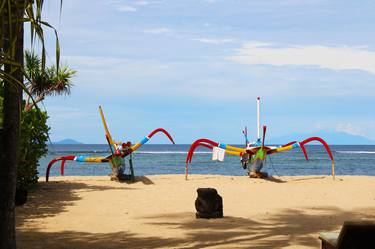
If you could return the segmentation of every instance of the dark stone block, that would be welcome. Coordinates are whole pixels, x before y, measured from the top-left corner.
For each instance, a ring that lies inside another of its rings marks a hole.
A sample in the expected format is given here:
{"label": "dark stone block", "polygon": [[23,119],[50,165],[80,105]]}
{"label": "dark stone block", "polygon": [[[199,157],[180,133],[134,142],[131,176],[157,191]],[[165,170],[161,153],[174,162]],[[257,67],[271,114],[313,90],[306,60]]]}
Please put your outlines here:
{"label": "dark stone block", "polygon": [[196,217],[197,218],[222,218],[223,216],[223,206],[222,197],[218,194],[216,189],[212,188],[198,188],[197,190],[198,196],[195,202],[196,212],[197,210]]}

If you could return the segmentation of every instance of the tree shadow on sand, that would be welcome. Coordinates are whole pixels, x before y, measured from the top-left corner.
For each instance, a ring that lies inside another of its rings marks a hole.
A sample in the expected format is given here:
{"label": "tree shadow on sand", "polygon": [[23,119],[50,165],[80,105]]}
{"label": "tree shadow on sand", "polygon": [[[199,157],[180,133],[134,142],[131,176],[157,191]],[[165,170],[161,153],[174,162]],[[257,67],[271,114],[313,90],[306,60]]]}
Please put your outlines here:
{"label": "tree shadow on sand", "polygon": [[[234,246],[238,248],[281,248],[289,246],[304,246],[314,248],[319,248],[319,243],[318,236],[320,232],[338,230],[345,220],[362,219],[375,219],[375,208],[362,209],[358,209],[351,211],[345,211],[335,207],[321,207],[302,210],[290,209],[286,209],[274,215],[270,215],[264,218],[261,222],[250,219],[229,216],[222,219],[192,219],[193,213],[186,213],[147,217],[151,222],[147,224],[164,227],[165,226],[186,231],[187,239],[192,243],[182,248],[193,248],[212,247],[229,248]],[[168,222],[163,222],[163,217],[169,217]],[[175,245],[179,247],[183,245]],[[158,220],[153,222],[152,220]]]}
{"label": "tree shadow on sand", "polygon": [[141,237],[131,232],[98,233],[88,233],[72,231],[55,232],[25,231],[22,230],[18,232],[17,248],[22,249],[48,248],[53,249],[108,249],[131,248],[137,249],[170,248],[177,248],[185,242],[183,240],[158,237],[154,236],[146,237]]}
{"label": "tree shadow on sand", "polygon": [[104,248],[110,249],[115,248],[186,248],[195,249],[208,247],[229,248],[281,248],[289,246],[319,248],[318,233],[325,231],[333,231],[339,229],[345,220],[366,218],[375,219],[375,209],[371,208],[348,211],[342,210],[336,207],[320,207],[302,210],[286,209],[278,213],[264,217],[261,221],[245,218],[228,216],[222,219],[195,219],[195,214],[191,212],[162,214],[150,217],[138,217],[147,221],[143,224],[154,226],[155,231],[172,229],[171,234],[175,231],[179,234],[185,234],[176,238],[167,238],[160,236],[142,236],[131,231],[126,231],[110,233],[87,233],[71,231],[51,232],[34,231],[25,229],[18,231],[18,248],[77,248],[81,249]]}
{"label": "tree shadow on sand", "polygon": [[65,211],[67,206],[70,206],[80,199],[79,194],[83,192],[100,191],[115,189],[133,190],[134,188],[125,187],[120,185],[118,186],[104,186],[87,184],[82,182],[62,181],[52,181],[48,182],[39,182],[36,189],[30,191],[28,198],[28,202],[24,205],[16,208],[16,223],[17,227],[30,220],[41,218],[51,217]]}

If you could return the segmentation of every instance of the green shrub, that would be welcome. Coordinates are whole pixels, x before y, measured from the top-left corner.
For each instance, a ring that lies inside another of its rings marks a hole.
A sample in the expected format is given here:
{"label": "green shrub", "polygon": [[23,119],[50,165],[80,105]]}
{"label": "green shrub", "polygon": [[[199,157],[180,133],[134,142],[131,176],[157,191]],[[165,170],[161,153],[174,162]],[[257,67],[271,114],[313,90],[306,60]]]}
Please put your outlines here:
{"label": "green shrub", "polygon": [[38,173],[37,168],[39,165],[39,160],[42,156],[46,155],[48,151],[46,143],[48,139],[48,134],[49,128],[46,122],[48,117],[46,112],[37,111],[36,109],[32,109],[27,111],[22,111],[21,126],[20,151],[20,155],[19,162],[17,170],[17,187],[21,189],[28,189],[32,187],[37,183],[38,179]]}
{"label": "green shrub", "polygon": [[[46,112],[37,111],[35,108],[27,111],[23,110],[21,120],[21,134],[19,148],[20,148],[19,157],[19,161],[17,169],[17,188],[22,189],[30,189],[38,182],[38,173],[37,169],[39,165],[39,159],[47,154],[48,151],[47,146],[48,134],[49,128],[46,122],[47,122],[48,117]],[[3,110],[2,106],[3,100],[2,96],[0,96],[0,127],[2,127],[3,115]],[[2,88],[0,84],[0,93],[2,92]]]}

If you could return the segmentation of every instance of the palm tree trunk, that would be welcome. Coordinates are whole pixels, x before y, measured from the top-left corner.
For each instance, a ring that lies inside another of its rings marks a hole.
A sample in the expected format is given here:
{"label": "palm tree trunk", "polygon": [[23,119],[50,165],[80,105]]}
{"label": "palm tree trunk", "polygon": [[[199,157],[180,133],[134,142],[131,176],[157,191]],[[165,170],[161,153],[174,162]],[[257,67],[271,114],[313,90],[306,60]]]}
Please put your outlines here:
{"label": "palm tree trunk", "polygon": [[[15,198],[16,180],[16,170],[18,159],[19,150],[20,120],[22,96],[22,88],[18,85],[5,81],[4,88],[3,110],[4,114],[3,124],[3,128],[1,132],[0,140],[0,249],[16,249],[15,215],[15,206],[14,202]],[[9,22],[4,22],[4,37],[1,37],[4,43],[4,51],[9,51],[13,45],[11,43],[12,38],[16,37],[15,50],[15,60],[23,66],[23,25],[22,20],[24,12],[24,1],[8,1],[12,6],[11,12],[12,18],[12,29],[13,37],[10,37],[9,26]],[[23,76],[22,71],[9,65],[5,65],[4,70],[15,78],[20,82],[23,82]]]}

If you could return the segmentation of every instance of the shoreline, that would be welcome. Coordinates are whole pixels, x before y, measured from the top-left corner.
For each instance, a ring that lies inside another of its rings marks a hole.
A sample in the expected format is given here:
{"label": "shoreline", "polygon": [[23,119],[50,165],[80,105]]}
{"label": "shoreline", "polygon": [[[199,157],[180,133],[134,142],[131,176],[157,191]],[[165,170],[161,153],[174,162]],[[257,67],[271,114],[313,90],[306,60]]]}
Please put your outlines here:
{"label": "shoreline", "polygon": [[[17,241],[19,248],[194,248],[208,247],[217,248],[319,248],[318,236],[320,232],[334,231],[340,229],[344,220],[361,219],[375,219],[375,176],[337,176],[335,181],[329,176],[316,175],[304,176],[290,176],[276,177],[272,180],[256,179],[245,176],[201,175],[191,174],[186,182],[182,173],[172,175],[158,175],[138,176],[135,183],[111,182],[108,176],[52,176],[47,184],[41,176],[38,188],[30,193],[29,201],[24,207],[17,207]],[[197,196],[197,187],[215,187],[223,199],[224,219],[196,219],[194,203]]]}

